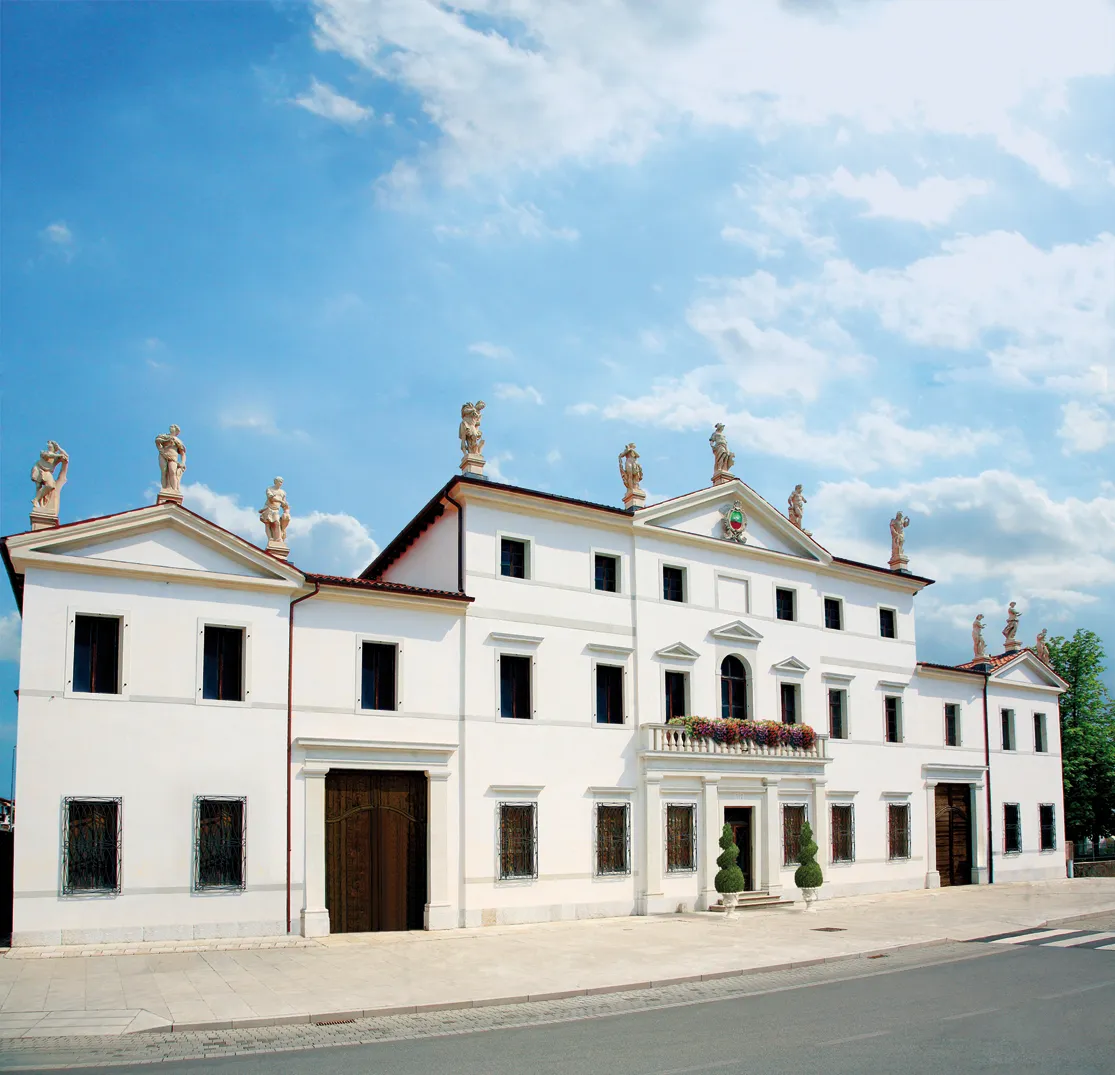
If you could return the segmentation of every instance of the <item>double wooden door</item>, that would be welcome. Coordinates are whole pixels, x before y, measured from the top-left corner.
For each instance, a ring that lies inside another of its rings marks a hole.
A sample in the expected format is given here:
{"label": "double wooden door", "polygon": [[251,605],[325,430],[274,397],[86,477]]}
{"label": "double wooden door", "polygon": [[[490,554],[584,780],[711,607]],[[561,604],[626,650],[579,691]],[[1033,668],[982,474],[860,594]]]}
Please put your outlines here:
{"label": "double wooden door", "polygon": [[935,792],[936,864],[942,886],[964,885],[971,883],[972,862],[971,803],[971,786],[966,784],[937,784]]}
{"label": "double wooden door", "polygon": [[424,773],[332,770],[326,776],[325,828],[326,834],[326,905],[329,911],[331,932],[393,931],[423,928],[424,909],[427,899],[427,781]]}
{"label": "double wooden door", "polygon": [[725,822],[731,827],[734,841],[739,850],[738,864],[744,876],[745,884],[745,891],[753,891],[755,887],[753,881],[752,838],[752,807],[727,807],[724,814]]}

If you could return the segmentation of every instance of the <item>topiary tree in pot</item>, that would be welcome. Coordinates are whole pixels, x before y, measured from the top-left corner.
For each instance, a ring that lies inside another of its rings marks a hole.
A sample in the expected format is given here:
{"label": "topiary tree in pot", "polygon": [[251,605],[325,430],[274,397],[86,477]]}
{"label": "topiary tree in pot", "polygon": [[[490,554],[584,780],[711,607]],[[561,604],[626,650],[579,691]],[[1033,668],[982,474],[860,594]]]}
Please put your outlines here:
{"label": "topiary tree in pot", "polygon": [[824,882],[821,869],[815,858],[819,848],[813,837],[812,827],[806,821],[801,828],[801,843],[799,855],[799,864],[794,876],[795,883],[802,892],[806,905],[806,909],[810,910],[817,891]]}
{"label": "topiary tree in pot", "polygon": [[732,829],[729,824],[724,824],[719,843],[722,852],[717,858],[716,863],[720,868],[714,878],[715,889],[722,897],[722,901],[729,915],[733,913],[738,893],[744,890],[745,880],[742,871],[738,865],[739,849],[734,842]]}

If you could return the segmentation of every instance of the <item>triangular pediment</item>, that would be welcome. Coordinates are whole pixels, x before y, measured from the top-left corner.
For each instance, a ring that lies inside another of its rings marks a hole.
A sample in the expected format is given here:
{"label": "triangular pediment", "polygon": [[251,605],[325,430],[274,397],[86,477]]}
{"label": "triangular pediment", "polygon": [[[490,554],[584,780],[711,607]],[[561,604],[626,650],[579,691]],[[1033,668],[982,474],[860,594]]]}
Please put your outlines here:
{"label": "triangular pediment", "polygon": [[699,653],[680,641],[668,646],[660,649],[655,652],[655,656],[661,659],[692,661],[699,657]]}
{"label": "triangular pediment", "polygon": [[779,674],[787,675],[803,675],[809,670],[809,666],[799,659],[792,656],[772,665],[772,671]]}
{"label": "triangular pediment", "polygon": [[993,682],[1030,687],[1066,689],[1067,685],[1056,672],[1042,661],[1031,650],[1022,650],[1016,657],[996,670],[990,678]]}
{"label": "triangular pediment", "polygon": [[[635,525],[678,531],[723,542],[726,547],[763,549],[827,564],[832,562],[832,555],[803,530],[794,525],[788,518],[739,479],[686,494],[641,510],[635,514]],[[726,525],[726,517],[737,506],[746,521],[741,529],[730,530]],[[736,533],[738,540],[732,538],[729,533]]]}
{"label": "triangular pediment", "polygon": [[757,644],[763,637],[760,633],[750,627],[741,620],[736,620],[710,630],[710,635],[719,641],[736,644],[751,645]]}
{"label": "triangular pediment", "polygon": [[30,566],[110,573],[154,575],[197,581],[208,578],[279,583],[302,583],[302,572],[192,512],[173,504],[159,504],[115,515],[7,538],[8,550],[18,571]]}

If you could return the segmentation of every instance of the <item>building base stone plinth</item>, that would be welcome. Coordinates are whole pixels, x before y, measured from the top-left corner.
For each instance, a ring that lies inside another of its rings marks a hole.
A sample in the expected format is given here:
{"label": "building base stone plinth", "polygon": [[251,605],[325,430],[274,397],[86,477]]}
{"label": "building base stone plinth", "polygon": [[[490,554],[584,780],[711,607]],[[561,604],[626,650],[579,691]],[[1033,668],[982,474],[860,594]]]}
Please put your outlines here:
{"label": "building base stone plinth", "polygon": [[306,909],[301,912],[301,934],[305,937],[320,937],[330,935],[329,913],[327,909]]}
{"label": "building base stone plinth", "polygon": [[426,904],[424,915],[424,926],[426,930],[442,930],[458,928],[458,915],[455,909],[446,903]]}
{"label": "building base stone plinth", "polygon": [[940,875],[937,870],[926,872],[925,881],[925,889],[935,889],[940,887]]}
{"label": "building base stone plinth", "polygon": [[974,867],[971,871],[971,883],[977,885],[984,885],[988,883],[988,871],[986,867]]}

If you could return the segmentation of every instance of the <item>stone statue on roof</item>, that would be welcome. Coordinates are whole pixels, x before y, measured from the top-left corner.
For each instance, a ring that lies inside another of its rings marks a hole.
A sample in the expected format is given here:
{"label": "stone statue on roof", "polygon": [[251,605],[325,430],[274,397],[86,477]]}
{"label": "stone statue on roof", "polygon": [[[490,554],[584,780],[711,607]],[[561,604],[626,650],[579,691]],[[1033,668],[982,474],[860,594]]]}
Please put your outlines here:
{"label": "stone statue on roof", "polygon": [[984,618],[983,614],[978,614],[975,619],[972,626],[972,636],[974,656],[975,661],[987,658],[987,649],[985,640],[983,636],[984,624]]}
{"label": "stone statue on roof", "polygon": [[910,520],[900,509],[889,523],[892,549],[889,567],[895,571],[904,572],[908,564],[908,558],[904,553],[905,535],[905,530],[910,524]]}
{"label": "stone statue on roof", "polygon": [[1048,630],[1043,628],[1037,637],[1034,649],[1035,655],[1041,660],[1048,665],[1051,663],[1050,653],[1047,641]]}
{"label": "stone statue on roof", "polygon": [[803,494],[803,485],[799,483],[795,486],[788,499],[788,516],[791,522],[800,529],[802,528],[803,518],[803,508],[807,501]]}
{"label": "stone statue on roof", "polygon": [[183,499],[180,486],[182,475],[186,468],[186,447],[179,437],[180,428],[172,423],[168,433],[156,435],[155,442],[159,455],[161,485],[157,500],[181,503]]}
{"label": "stone statue on roof", "polygon": [[267,489],[265,495],[265,504],[259,514],[268,538],[267,552],[285,557],[290,554],[286,542],[286,533],[291,518],[289,505],[283,485],[283,477],[276,477],[272,486]]}
{"label": "stone statue on roof", "polygon": [[628,508],[639,508],[645,506],[646,494],[641,487],[643,472],[634,443],[630,441],[618,458],[620,475],[625,488],[624,505]]}
{"label": "stone statue on roof", "polygon": [[714,473],[712,479],[713,486],[734,480],[734,476],[731,471],[735,461],[735,456],[730,450],[724,432],[724,423],[716,423],[713,434],[709,438],[714,457]]}
{"label": "stone statue on roof", "polygon": [[32,503],[31,519],[32,529],[40,529],[58,525],[60,490],[67,480],[68,455],[54,440],[48,440],[47,446],[41,452],[31,471],[31,478],[36,487]]}
{"label": "stone statue on roof", "polygon": [[460,467],[463,473],[482,475],[485,461],[482,452],[485,443],[481,430],[481,413],[485,408],[485,402],[479,399],[475,404],[467,402],[462,406],[459,433],[462,455]]}
{"label": "stone statue on roof", "polygon": [[1010,601],[1007,613],[1007,623],[1002,632],[1005,642],[1005,652],[1015,652],[1022,648],[1016,637],[1021,613],[1017,610],[1015,601]]}

